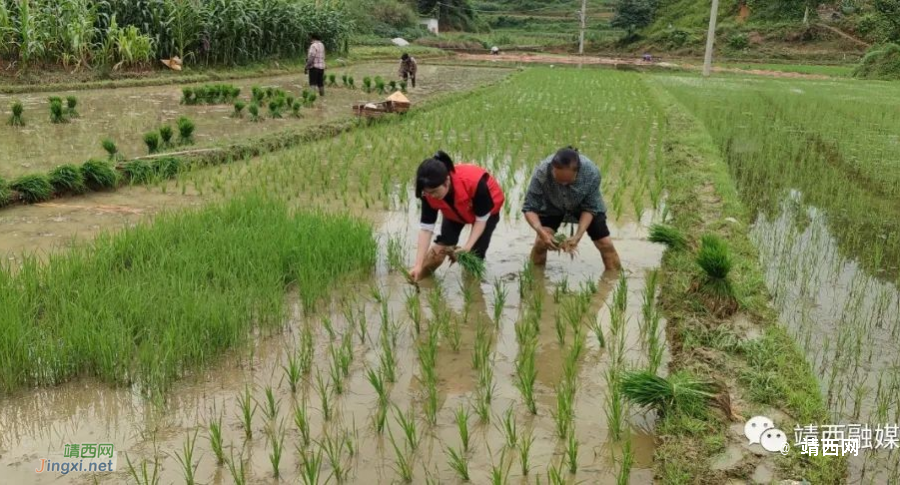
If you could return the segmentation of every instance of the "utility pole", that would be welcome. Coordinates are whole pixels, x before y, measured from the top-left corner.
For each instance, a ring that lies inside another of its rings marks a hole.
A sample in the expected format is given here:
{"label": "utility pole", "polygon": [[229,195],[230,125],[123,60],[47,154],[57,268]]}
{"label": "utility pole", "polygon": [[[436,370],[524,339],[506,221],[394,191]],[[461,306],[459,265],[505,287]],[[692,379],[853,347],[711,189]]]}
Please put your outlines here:
{"label": "utility pole", "polygon": [[584,39],[586,24],[586,0],[582,0],[581,4],[580,17],[580,24],[579,47],[579,55],[583,55],[584,47]]}
{"label": "utility pole", "polygon": [[703,75],[705,77],[709,77],[711,73],[711,68],[716,27],[718,4],[718,0],[712,0],[709,28],[707,38],[705,56],[704,60]]}

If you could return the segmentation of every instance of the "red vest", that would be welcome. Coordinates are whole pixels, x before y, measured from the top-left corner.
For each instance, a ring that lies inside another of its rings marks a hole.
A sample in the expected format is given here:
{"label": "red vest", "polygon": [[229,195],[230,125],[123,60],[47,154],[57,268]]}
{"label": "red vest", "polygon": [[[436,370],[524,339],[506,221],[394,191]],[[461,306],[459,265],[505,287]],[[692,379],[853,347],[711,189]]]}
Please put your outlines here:
{"label": "red vest", "polygon": [[[473,199],[478,185],[483,175],[488,171],[475,165],[467,164],[455,165],[454,171],[450,173],[451,185],[453,192],[453,208],[445,198],[440,200],[423,193],[423,199],[433,208],[440,211],[445,218],[464,224],[472,224],[477,220],[473,208]],[[488,174],[487,184],[494,204],[491,214],[499,214],[505,199],[502,189],[494,178]]]}

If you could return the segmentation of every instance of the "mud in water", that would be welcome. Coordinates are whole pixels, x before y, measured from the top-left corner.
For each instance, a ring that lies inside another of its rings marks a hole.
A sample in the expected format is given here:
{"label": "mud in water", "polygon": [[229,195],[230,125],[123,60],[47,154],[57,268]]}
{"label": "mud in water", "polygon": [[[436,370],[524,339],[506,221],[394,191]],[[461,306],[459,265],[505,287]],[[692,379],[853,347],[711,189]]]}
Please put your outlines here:
{"label": "mud in water", "polygon": [[[530,430],[535,438],[530,454],[532,483],[536,474],[544,481],[548,464],[561,464],[564,447],[554,432],[555,385],[561,377],[563,352],[554,335],[555,293],[564,281],[573,291],[589,279],[599,283],[590,310],[608,331],[608,304],[617,282],[615,275],[603,273],[599,254],[589,241],[583,241],[577,259],[552,253],[546,268],[537,272],[538,288],[545,292],[537,358],[537,416],[530,416],[513,381],[518,348],[514,327],[523,306],[518,293],[518,275],[533,243],[533,231],[522,221],[506,219],[497,228],[488,258],[487,275],[475,292],[468,320],[462,323],[459,353],[442,338],[437,357],[439,407],[436,427],[430,428],[424,422],[414,326],[405,309],[406,294],[413,291],[400,274],[386,269],[387,240],[400,241],[406,261],[410,261],[418,225],[414,203],[405,211],[380,214],[381,259],[373,279],[335,289],[336,298],[329,311],[306,320],[296,306],[283,334],[258,338],[252,349],[223,356],[220,365],[178,382],[162,407],[152,404],[131,389],[114,389],[85,379],[55,387],[25,392],[0,400],[0,468],[9,483],[52,483],[60,476],[33,472],[43,456],[61,456],[66,443],[110,442],[136,462],[158,455],[162,483],[178,483],[184,479],[175,455],[188,435],[199,429],[195,452],[198,483],[233,483],[226,466],[217,466],[204,428],[212,417],[222,414],[226,457],[232,449],[246,460],[249,483],[275,483],[269,457],[272,447],[265,434],[270,422],[264,415],[266,387],[271,386],[279,403],[276,430],[283,421],[286,448],[280,467],[283,482],[297,483],[300,437],[293,423],[293,407],[305,401],[311,417],[313,439],[353,435],[354,455],[344,454],[344,466],[350,470],[347,483],[397,483],[395,456],[387,431],[381,436],[372,429],[376,395],[364,376],[364,368],[378,365],[382,310],[371,294],[374,286],[387,296],[390,321],[399,328],[397,343],[397,382],[390,389],[390,400],[401,410],[414,409],[422,441],[414,456],[414,483],[423,483],[428,475],[453,484],[457,480],[447,463],[446,446],[460,447],[453,412],[460,406],[470,407],[477,381],[471,364],[477,320],[492,321],[494,281],[501,281],[509,294],[498,324],[489,323],[496,389],[492,403],[493,423],[487,426],[471,416],[472,450],[467,454],[473,483],[487,483],[492,464],[499,465],[503,456],[510,467],[510,483],[530,483],[522,474],[517,451],[504,449],[498,418],[512,405],[520,434]],[[614,483],[622,444],[609,441],[605,410],[607,354],[590,332],[580,366],[576,402],[576,435],[580,444],[577,475],[569,476],[570,483]],[[329,317],[338,336],[350,330],[345,308],[365,309],[369,338],[363,343],[357,331],[353,333],[354,359],[342,396],[335,396],[334,417],[325,424],[319,394],[308,381],[292,396],[282,368],[289,353],[295,352],[303,325],[311,325],[316,339],[315,367],[328,375],[328,335],[321,321]],[[663,247],[645,241],[652,214],[646,213],[641,223],[625,221],[610,226],[624,265],[628,284],[626,363],[639,366],[647,357],[638,331],[646,273],[659,265]],[[652,482],[653,418],[633,409],[628,420],[635,458],[630,483]],[[456,265],[437,271],[443,296],[454,315],[459,318],[464,307],[461,286],[466,280]],[[248,385],[259,405],[252,424],[253,438],[247,441],[239,419],[238,394]],[[119,454],[117,473],[103,475],[75,474],[65,478],[79,483],[114,483],[126,479],[125,454]],[[428,316],[428,293],[436,290],[436,280],[423,282],[419,297]],[[387,422],[399,442],[402,434],[391,412]],[[326,456],[322,475],[332,473]]]}
{"label": "mud in water", "polygon": [[[317,103],[317,108],[302,108],[303,118],[297,119],[286,113],[282,119],[271,119],[265,106],[259,109],[266,119],[258,123],[250,122],[245,108],[245,118],[232,118],[233,104],[181,106],[181,85],[6,95],[0,95],[0,118],[7,120],[12,102],[17,99],[24,104],[25,127],[0,126],[0,175],[8,180],[27,173],[44,172],[64,163],[80,163],[90,158],[106,159],[107,155],[101,146],[102,139],[109,138],[116,143],[121,154],[129,158],[148,154],[142,135],[166,124],[174,126],[177,118],[187,116],[196,123],[194,147],[206,147],[229,143],[241,138],[306,127],[351,116],[351,106],[355,103],[381,100],[386,96],[375,93],[367,94],[361,90],[363,77],[382,76],[386,82],[397,79],[397,64],[380,62],[328,69],[328,74],[336,74],[338,85],[344,73],[354,77],[357,90],[326,87],[326,97]],[[409,88],[409,97],[413,103],[437,94],[469,89],[501,78],[509,74],[508,70],[484,68],[428,65],[427,60],[420,63],[417,88]],[[282,76],[228,81],[221,81],[241,88],[241,99],[248,102],[253,86],[281,88],[298,98],[302,90],[308,87],[303,73]],[[48,96],[77,96],[79,116],[64,124],[50,123]],[[197,86],[211,83],[184,85]]]}

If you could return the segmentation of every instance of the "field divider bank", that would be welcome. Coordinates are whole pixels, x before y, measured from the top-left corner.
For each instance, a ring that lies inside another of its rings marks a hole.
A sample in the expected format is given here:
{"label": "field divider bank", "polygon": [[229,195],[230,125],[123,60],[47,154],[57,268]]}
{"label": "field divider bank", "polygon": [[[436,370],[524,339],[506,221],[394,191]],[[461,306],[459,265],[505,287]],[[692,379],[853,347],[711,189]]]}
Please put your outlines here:
{"label": "field divider bank", "polygon": [[[455,102],[463,98],[496,86],[505,80],[498,80],[467,91],[441,95],[418,102],[411,111],[400,115],[387,116],[377,119],[362,119],[351,117],[321,124],[300,130],[286,130],[266,135],[249,138],[221,147],[209,147],[154,154],[118,161],[113,164],[98,160],[90,160],[86,163],[104,172],[111,172],[115,168],[115,173],[105,173],[97,183],[88,183],[87,188],[95,190],[110,190],[125,185],[153,184],[161,180],[175,177],[179,174],[192,169],[235,162],[290,148],[302,144],[333,137],[358,128],[375,125],[399,123],[418,114]],[[0,177],[0,211],[4,208],[65,197],[77,197],[84,192],[58,191],[33,176],[20,177],[33,183],[19,188],[9,186],[8,182]],[[53,180],[59,167],[50,171],[48,179]],[[87,179],[91,178],[88,171],[82,169]],[[75,166],[61,166],[76,170]]]}
{"label": "field divider bank", "polygon": [[709,311],[693,287],[700,273],[692,251],[667,250],[662,261],[660,303],[667,321],[667,335],[672,355],[669,372],[687,370],[726,386],[729,402],[720,402],[720,410],[699,418],[672,413],[662,416],[657,427],[659,444],[655,457],[656,476],[665,483],[724,483],[731,479],[745,480],[755,478],[805,480],[810,483],[843,483],[848,467],[844,457],[802,456],[794,446],[786,457],[779,453],[756,454],[743,435],[744,422],[754,415],[768,415],[791,437],[795,425],[828,424],[829,416],[815,374],[768,304],[770,300],[757,259],[757,250],[749,238],[750,212],[743,206],[724,160],[703,125],[662,88],[647,80],[666,112],[671,132],[664,150],[671,224],[688,237],[688,247],[698,247],[701,234],[714,234],[725,240],[730,248],[734,289],[740,306],[736,313],[722,317]]}

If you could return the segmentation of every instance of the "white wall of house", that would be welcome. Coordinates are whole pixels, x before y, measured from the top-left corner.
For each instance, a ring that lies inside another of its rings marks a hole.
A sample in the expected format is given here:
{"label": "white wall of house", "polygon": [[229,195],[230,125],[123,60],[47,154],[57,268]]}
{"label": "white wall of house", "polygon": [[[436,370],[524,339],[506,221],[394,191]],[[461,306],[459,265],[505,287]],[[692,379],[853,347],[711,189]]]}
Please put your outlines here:
{"label": "white wall of house", "polygon": [[425,19],[420,19],[419,24],[424,25],[427,29],[429,31],[436,35],[439,34],[439,26],[438,19],[430,18]]}

